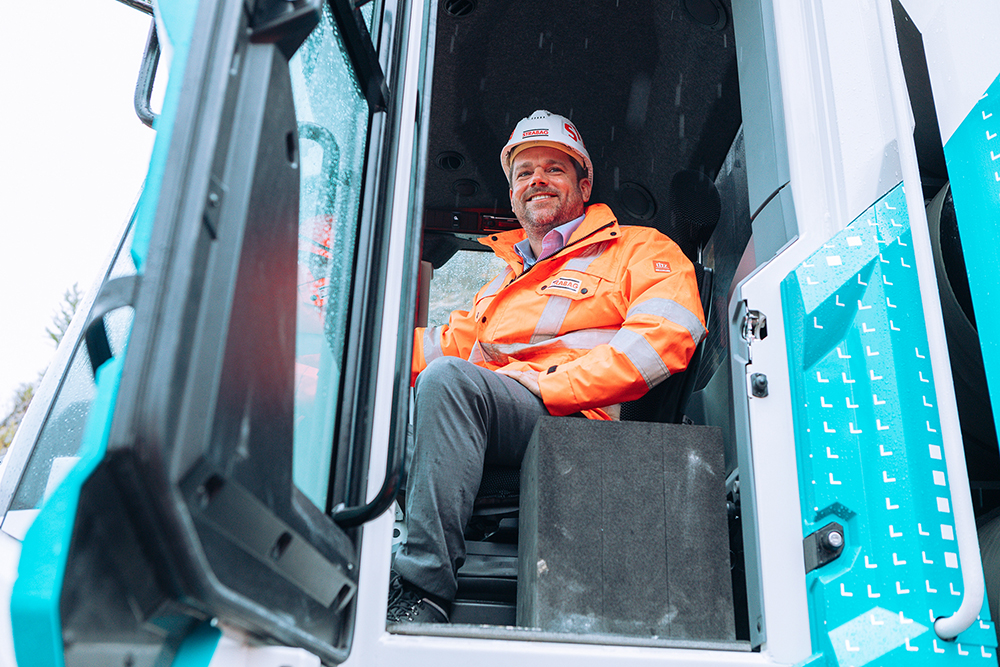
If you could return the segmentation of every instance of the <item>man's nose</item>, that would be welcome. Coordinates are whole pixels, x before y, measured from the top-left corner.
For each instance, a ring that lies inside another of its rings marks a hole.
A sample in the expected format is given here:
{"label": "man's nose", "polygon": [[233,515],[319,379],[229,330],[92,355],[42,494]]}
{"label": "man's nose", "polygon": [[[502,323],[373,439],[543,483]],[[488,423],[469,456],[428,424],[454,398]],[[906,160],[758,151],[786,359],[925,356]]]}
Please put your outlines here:
{"label": "man's nose", "polygon": [[530,181],[529,186],[535,186],[541,184],[547,183],[545,172],[543,168],[539,165],[532,173]]}

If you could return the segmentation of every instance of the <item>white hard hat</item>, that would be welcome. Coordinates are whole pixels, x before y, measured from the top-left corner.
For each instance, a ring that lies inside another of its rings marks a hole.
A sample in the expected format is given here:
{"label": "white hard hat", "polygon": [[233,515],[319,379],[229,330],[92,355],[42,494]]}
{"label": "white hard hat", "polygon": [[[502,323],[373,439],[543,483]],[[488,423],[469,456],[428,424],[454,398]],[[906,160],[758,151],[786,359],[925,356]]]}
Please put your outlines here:
{"label": "white hard hat", "polygon": [[589,155],[575,126],[565,117],[542,110],[537,110],[528,117],[518,122],[507,143],[501,151],[500,158],[505,175],[509,178],[513,160],[520,151],[534,146],[548,146],[565,152],[583,164],[587,172],[587,178],[593,181],[593,166]]}

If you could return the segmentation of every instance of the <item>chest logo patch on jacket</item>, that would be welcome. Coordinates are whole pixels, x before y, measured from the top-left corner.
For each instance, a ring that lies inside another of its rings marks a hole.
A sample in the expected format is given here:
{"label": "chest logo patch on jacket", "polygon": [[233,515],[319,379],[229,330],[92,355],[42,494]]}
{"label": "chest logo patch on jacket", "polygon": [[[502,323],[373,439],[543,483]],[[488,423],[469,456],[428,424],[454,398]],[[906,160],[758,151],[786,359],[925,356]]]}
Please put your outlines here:
{"label": "chest logo patch on jacket", "polygon": [[580,292],[581,281],[576,279],[564,277],[560,277],[553,280],[549,285],[550,288],[564,290],[574,293]]}
{"label": "chest logo patch on jacket", "polygon": [[670,273],[671,271],[670,263],[665,261],[653,260],[653,268],[654,272],[666,273]]}

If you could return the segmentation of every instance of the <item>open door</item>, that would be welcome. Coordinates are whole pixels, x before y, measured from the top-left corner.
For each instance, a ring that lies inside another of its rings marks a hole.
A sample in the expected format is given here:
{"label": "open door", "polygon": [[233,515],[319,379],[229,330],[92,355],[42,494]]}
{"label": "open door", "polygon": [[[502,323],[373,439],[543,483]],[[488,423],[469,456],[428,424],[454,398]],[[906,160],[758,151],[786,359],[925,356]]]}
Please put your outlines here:
{"label": "open door", "polygon": [[[304,648],[330,664],[344,661],[350,650],[358,584],[361,523],[381,512],[395,494],[392,453],[386,491],[366,505],[368,463],[383,303],[376,298],[387,269],[388,226],[379,223],[391,207],[392,141],[400,122],[377,55],[380,30],[383,52],[391,51],[407,12],[384,11],[383,2],[206,0],[163,4],[156,10],[161,43],[173,60],[147,183],[136,216],[131,252],[138,273],[105,283],[84,333],[97,385],[76,465],[48,499],[26,535],[11,607],[19,665],[168,664],[194,641],[214,648],[220,622],[271,642]],[[135,310],[127,342],[109,347],[103,315],[128,307]],[[405,409],[405,384],[396,402]]]}

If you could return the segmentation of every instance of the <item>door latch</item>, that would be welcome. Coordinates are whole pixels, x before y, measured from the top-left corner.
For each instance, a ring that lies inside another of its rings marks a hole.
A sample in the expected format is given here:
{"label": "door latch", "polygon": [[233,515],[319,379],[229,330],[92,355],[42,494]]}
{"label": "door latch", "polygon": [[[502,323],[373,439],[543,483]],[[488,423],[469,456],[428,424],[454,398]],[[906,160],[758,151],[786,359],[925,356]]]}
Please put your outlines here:
{"label": "door latch", "polygon": [[758,310],[748,310],[744,316],[741,328],[741,334],[743,338],[748,344],[752,344],[752,340],[763,340],[767,334],[766,316]]}
{"label": "door latch", "polygon": [[754,340],[763,340],[767,334],[766,318],[764,314],[759,311],[747,309],[743,317],[740,327],[740,334],[746,345],[747,363],[752,363],[752,349]]}

